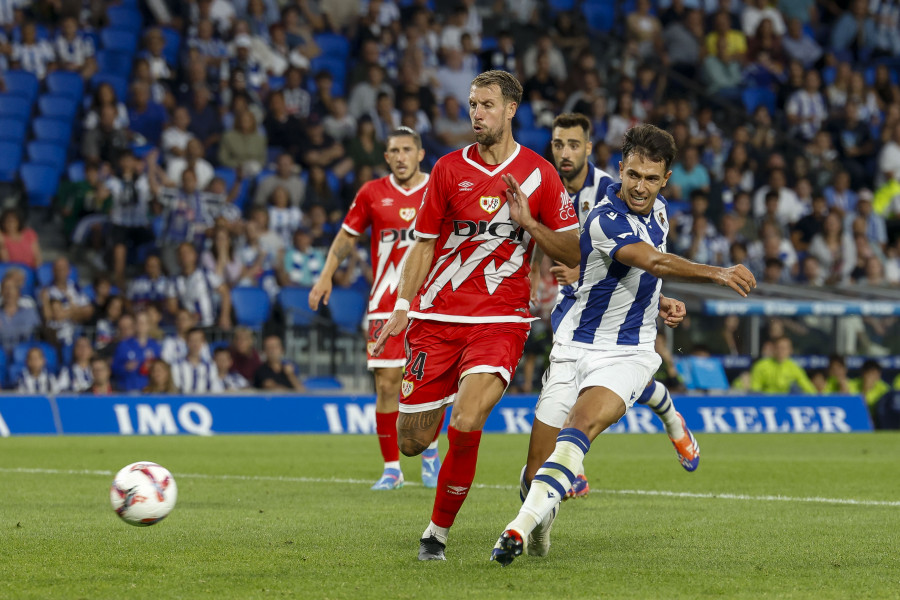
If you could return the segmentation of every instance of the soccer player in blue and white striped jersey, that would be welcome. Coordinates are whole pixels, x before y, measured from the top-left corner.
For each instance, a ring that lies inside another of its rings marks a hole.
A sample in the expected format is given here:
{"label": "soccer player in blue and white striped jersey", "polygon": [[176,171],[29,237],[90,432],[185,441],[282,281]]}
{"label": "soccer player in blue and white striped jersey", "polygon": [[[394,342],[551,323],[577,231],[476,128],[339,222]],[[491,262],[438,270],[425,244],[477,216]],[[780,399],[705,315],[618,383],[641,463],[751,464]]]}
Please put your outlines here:
{"label": "soccer player in blue and white striped jersey", "polygon": [[592,441],[603,431],[618,421],[641,395],[662,361],[655,351],[657,315],[671,325],[683,316],[684,304],[660,296],[661,278],[726,286],[745,297],[756,284],[754,276],[742,265],[725,268],[695,263],[666,252],[666,200],[658,193],[668,180],[677,151],[673,136],[652,125],[637,125],[625,134],[620,172],[622,183],[609,186],[605,196],[589,213],[580,240],[582,253],[579,286],[573,298],[564,299],[556,332],[557,359],[572,363],[578,396],[558,436],[555,449],[533,479],[530,490],[516,518],[506,526],[490,557],[505,566],[523,552],[524,542],[535,528],[551,521],[560,501],[571,489]]}
{"label": "soccer player in blue and white striped jersey", "polygon": [[188,353],[186,357],[172,366],[172,375],[175,386],[184,394],[201,394],[219,392],[223,391],[222,381],[215,364],[205,360],[201,357],[201,353],[206,343],[205,335],[202,329],[194,328],[189,331],[187,337]]}

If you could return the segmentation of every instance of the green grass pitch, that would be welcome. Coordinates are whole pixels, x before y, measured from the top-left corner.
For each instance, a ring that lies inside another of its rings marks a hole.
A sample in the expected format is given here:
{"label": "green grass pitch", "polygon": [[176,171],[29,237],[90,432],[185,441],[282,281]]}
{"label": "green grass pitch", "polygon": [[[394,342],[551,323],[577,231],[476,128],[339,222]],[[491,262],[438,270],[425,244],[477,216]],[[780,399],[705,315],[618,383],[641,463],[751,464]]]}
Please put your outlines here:
{"label": "green grass pitch", "polygon": [[[402,598],[431,599],[460,598],[829,598],[897,598],[900,594],[900,436],[895,434],[699,435],[703,458],[698,472],[684,473],[664,435],[610,435],[599,438],[585,460],[593,491],[587,498],[566,503],[556,521],[550,555],[544,559],[524,556],[505,569],[487,560],[495,540],[518,509],[517,479],[528,441],[524,435],[486,435],[482,443],[476,483],[451,533],[446,563],[419,563],[416,558],[418,539],[429,519],[434,492],[418,485],[418,459],[403,459],[408,486],[396,492],[371,492],[368,487],[381,471],[376,440],[371,436],[291,436],[8,438],[0,440],[0,598]],[[151,528],[134,528],[120,521],[108,504],[108,488],[113,472],[136,460],[155,460],[172,471],[179,486],[179,501],[171,516]]]}

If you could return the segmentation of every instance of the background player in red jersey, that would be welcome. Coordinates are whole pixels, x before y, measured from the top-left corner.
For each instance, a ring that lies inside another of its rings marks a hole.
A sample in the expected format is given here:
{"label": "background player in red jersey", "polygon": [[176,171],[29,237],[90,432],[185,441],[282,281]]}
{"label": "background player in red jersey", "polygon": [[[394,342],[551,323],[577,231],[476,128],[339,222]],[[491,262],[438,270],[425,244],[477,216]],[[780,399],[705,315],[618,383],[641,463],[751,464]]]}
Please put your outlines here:
{"label": "background player in red jersey", "polygon": [[[397,436],[398,401],[405,360],[404,336],[394,337],[377,358],[373,356],[371,350],[395,303],[402,261],[413,244],[413,227],[429,176],[419,170],[419,165],[424,157],[420,136],[409,127],[401,127],[388,134],[385,156],[391,175],[367,183],[359,190],[331,247],[322,273],[310,292],[309,303],[311,309],[316,310],[320,301],[327,305],[332,288],[332,278],[340,263],[354,251],[356,239],[371,226],[371,255],[374,269],[374,278],[368,306],[368,368],[374,371],[376,390],[376,427],[384,463],[384,473],[371,489],[386,490],[401,488],[405,479],[400,469]],[[436,487],[440,464],[437,447],[438,429],[422,455],[422,479],[425,487]]]}
{"label": "background player in red jersey", "polygon": [[418,455],[427,447],[441,423],[447,403],[454,403],[448,434],[449,447],[438,480],[432,518],[420,541],[419,560],[443,560],[448,532],[473,483],[482,427],[506,389],[521,357],[530,322],[534,319],[528,311],[530,258],[535,241],[548,256],[572,267],[580,262],[576,214],[554,167],[534,152],[515,143],[510,126],[521,98],[522,87],[510,73],[489,70],[473,79],[469,97],[469,112],[477,143],[442,157],[435,166],[415,225],[416,241],[403,267],[395,308],[379,337],[373,353],[378,356],[392,337],[407,329],[407,364],[402,384],[398,425],[400,449],[405,455]]}

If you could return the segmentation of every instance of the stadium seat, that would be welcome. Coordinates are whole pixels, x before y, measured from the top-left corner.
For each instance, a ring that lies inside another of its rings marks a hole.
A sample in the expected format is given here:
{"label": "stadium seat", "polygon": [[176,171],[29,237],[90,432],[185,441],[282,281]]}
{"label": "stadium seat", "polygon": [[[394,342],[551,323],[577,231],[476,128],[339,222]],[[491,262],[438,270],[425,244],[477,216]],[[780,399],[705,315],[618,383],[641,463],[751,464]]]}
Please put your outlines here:
{"label": "stadium seat", "polygon": [[57,191],[61,172],[52,166],[46,164],[24,163],[20,169],[20,176],[24,185],[28,199],[28,206],[38,208],[46,208],[50,206]]}
{"label": "stadium seat", "polygon": [[0,141],[0,182],[9,183],[15,182],[21,165],[23,147],[20,142],[16,142]]}
{"label": "stadium seat", "polygon": [[31,116],[31,103],[24,97],[12,94],[5,93],[0,95],[0,118],[4,118],[15,119],[25,121]]}
{"label": "stadium seat", "polygon": [[303,380],[303,385],[306,390],[310,391],[339,390],[343,387],[339,380],[332,376],[318,376],[314,377],[309,377]]}
{"label": "stadium seat", "polygon": [[12,357],[12,365],[26,365],[27,354],[32,347],[36,347],[41,348],[45,356],[48,370],[52,373],[57,373],[59,368],[59,358],[56,349],[50,344],[46,342],[36,341],[32,342],[21,342],[14,347]]}
{"label": "stadium seat", "polygon": [[280,290],[278,297],[278,302],[282,309],[288,326],[296,326],[307,327],[312,325],[319,320],[319,316],[317,312],[310,309],[308,303],[310,288],[304,287],[285,287]]}
{"label": "stadium seat", "polygon": [[586,3],[582,8],[589,30],[593,33],[607,33],[611,31],[615,25],[616,19],[616,9],[615,2],[602,2],[600,3]]}
{"label": "stadium seat", "polygon": [[321,50],[322,55],[340,58],[345,61],[350,55],[350,44],[348,39],[342,35],[331,33],[324,33],[314,36],[314,40]]}
{"label": "stadium seat", "polygon": [[114,90],[118,100],[121,102],[125,102],[128,97],[128,89],[129,85],[128,80],[115,75],[104,73],[98,73],[91,78],[91,87],[94,91],[102,83],[108,83]]}
{"label": "stadium seat", "polygon": [[44,141],[32,141],[27,144],[27,153],[28,159],[31,163],[51,165],[60,173],[65,170],[67,149],[55,143]]}
{"label": "stadium seat", "polygon": [[237,174],[235,169],[228,167],[217,167],[214,171],[214,176],[222,178],[225,183],[226,189],[230,191],[237,180]]}
{"label": "stadium seat", "polygon": [[689,356],[680,360],[676,366],[684,381],[685,387],[689,390],[727,390],[731,387],[721,359],[713,357]]}
{"label": "stadium seat", "polygon": [[368,297],[359,292],[342,288],[334,288],[330,297],[328,307],[332,321],[340,331],[354,335],[359,333],[368,303]]}
{"label": "stadium seat", "polygon": [[26,136],[27,127],[25,121],[7,118],[0,118],[0,141],[17,143],[23,146]]}
{"label": "stadium seat", "polygon": [[[53,279],[53,261],[45,261],[36,269],[36,276],[38,289],[44,288],[52,283]],[[68,280],[74,282],[78,282],[78,275],[76,267],[70,264],[70,268]]]}
{"label": "stadium seat", "polygon": [[127,79],[131,76],[132,62],[132,55],[121,51],[104,49],[97,52],[97,61],[98,71],[101,73],[110,74]]}
{"label": "stadium seat", "polygon": [[520,129],[533,129],[535,126],[535,117],[533,109],[529,101],[523,101],[517,108],[515,116],[516,117],[516,121]]}
{"label": "stadium seat", "polygon": [[497,38],[493,36],[483,36],[481,40],[481,51],[484,52],[498,48],[499,43]]}
{"label": "stadium seat", "polygon": [[24,274],[25,282],[22,288],[21,292],[23,296],[34,296],[35,288],[35,275],[33,269],[27,265],[13,262],[8,262],[4,263],[0,263],[0,281],[5,276],[7,272],[13,269],[19,269]]}
{"label": "stadium seat", "polygon": [[[35,36],[38,41],[50,41],[50,32],[46,26],[35,22]],[[11,41],[18,43],[21,43],[22,39],[21,32],[21,26],[17,26],[13,28],[11,35]],[[19,3],[24,7],[25,3]]]}
{"label": "stadium seat", "polygon": [[60,119],[70,123],[74,121],[78,108],[78,103],[72,98],[68,96],[62,95],[44,94],[38,100],[38,105],[42,116]]}
{"label": "stadium seat", "polygon": [[174,29],[169,27],[160,28],[165,39],[165,45],[163,49],[163,54],[167,62],[171,65],[176,65],[180,63],[179,57],[181,49],[181,41],[182,39],[180,33]]}
{"label": "stadium seat", "polygon": [[270,302],[268,294],[262,288],[243,286],[231,289],[231,297],[237,324],[257,328],[261,328],[269,318],[270,310]]}
{"label": "stadium seat", "polygon": [[71,139],[71,126],[68,122],[58,119],[46,117],[38,117],[32,121],[32,129],[36,140],[55,143],[66,147]]}
{"label": "stadium seat", "polygon": [[131,55],[135,54],[138,44],[138,34],[128,31],[119,30],[108,27],[101,31],[100,36],[103,49],[120,51]]}
{"label": "stadium seat", "polygon": [[140,34],[143,27],[143,20],[140,11],[130,7],[124,6],[109,6],[106,11],[109,26],[119,30]]}
{"label": "stadium seat", "polygon": [[7,367],[7,359],[5,351],[0,346],[0,389],[8,388]]}
{"label": "stadium seat", "polygon": [[337,95],[341,95],[346,81],[347,69],[347,63],[345,59],[338,57],[325,55],[321,55],[311,60],[310,72],[313,74],[323,70],[329,72],[332,76],[334,81],[333,94]]}
{"label": "stadium seat", "polygon": [[515,136],[519,143],[542,156],[551,139],[551,130],[542,128],[533,128],[531,129],[520,129]]}
{"label": "stadium seat", "polygon": [[84,90],[84,82],[82,78],[78,73],[59,70],[48,74],[45,80],[47,89],[51,94],[56,95],[66,96],[80,102],[83,96]]}
{"label": "stadium seat", "polygon": [[37,78],[33,73],[22,70],[8,70],[3,75],[3,79],[5,86],[5,92],[23,97],[28,100],[29,104],[33,103],[39,92],[39,82]]}
{"label": "stadium seat", "polygon": [[758,106],[762,105],[766,107],[771,115],[774,115],[776,111],[776,95],[770,89],[762,87],[745,88],[742,93],[742,100],[745,108],[748,113],[753,113]]}
{"label": "stadium seat", "polygon": [[70,182],[80,182],[85,180],[85,163],[82,161],[77,161],[68,163],[66,173],[67,177]]}
{"label": "stadium seat", "polygon": [[570,11],[575,8],[575,0],[549,0],[548,4],[550,9],[554,13]]}

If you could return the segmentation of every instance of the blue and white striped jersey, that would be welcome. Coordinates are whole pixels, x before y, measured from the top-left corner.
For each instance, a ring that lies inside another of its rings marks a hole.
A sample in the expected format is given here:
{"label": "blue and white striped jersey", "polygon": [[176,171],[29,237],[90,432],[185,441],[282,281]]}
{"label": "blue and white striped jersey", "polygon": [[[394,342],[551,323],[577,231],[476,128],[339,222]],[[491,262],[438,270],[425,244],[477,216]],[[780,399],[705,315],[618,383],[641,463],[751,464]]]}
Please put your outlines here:
{"label": "blue and white striped jersey", "polygon": [[57,385],[60,391],[69,391],[79,393],[86,391],[93,385],[93,375],[90,366],[84,367],[75,364],[62,368],[57,379]]}
{"label": "blue and white striped jersey", "polygon": [[45,369],[39,374],[35,376],[28,371],[28,369],[24,369],[19,375],[16,388],[16,392],[27,394],[55,394],[59,392],[59,388],[57,382],[56,377],[50,373]]}
{"label": "blue and white striped jersey", "polygon": [[[583,232],[586,219],[598,200],[602,200],[605,196],[607,188],[616,181],[610,174],[588,162],[587,164],[588,172],[582,187],[574,196],[570,195],[579,223],[579,235]],[[557,308],[566,297],[573,297],[578,284],[561,286],[557,300]],[[552,328],[554,332],[558,325],[557,311],[555,309],[551,317]]]}
{"label": "blue and white striped jersey", "polygon": [[218,392],[223,392],[223,385],[215,364],[202,360],[196,364],[185,358],[172,366],[173,382],[180,392],[188,394]]}
{"label": "blue and white striped jersey", "polygon": [[613,184],[608,187],[605,198],[599,201],[588,216],[580,241],[582,257],[580,284],[573,297],[565,297],[553,313],[558,326],[555,332],[555,341],[562,344],[602,350],[654,350],[661,280],[649,273],[616,261],[615,256],[619,248],[644,241],[664,253],[669,225],[666,212],[667,203],[662,196],[657,196],[652,212],[645,216],[631,212],[625,202],[616,195],[622,184]]}

